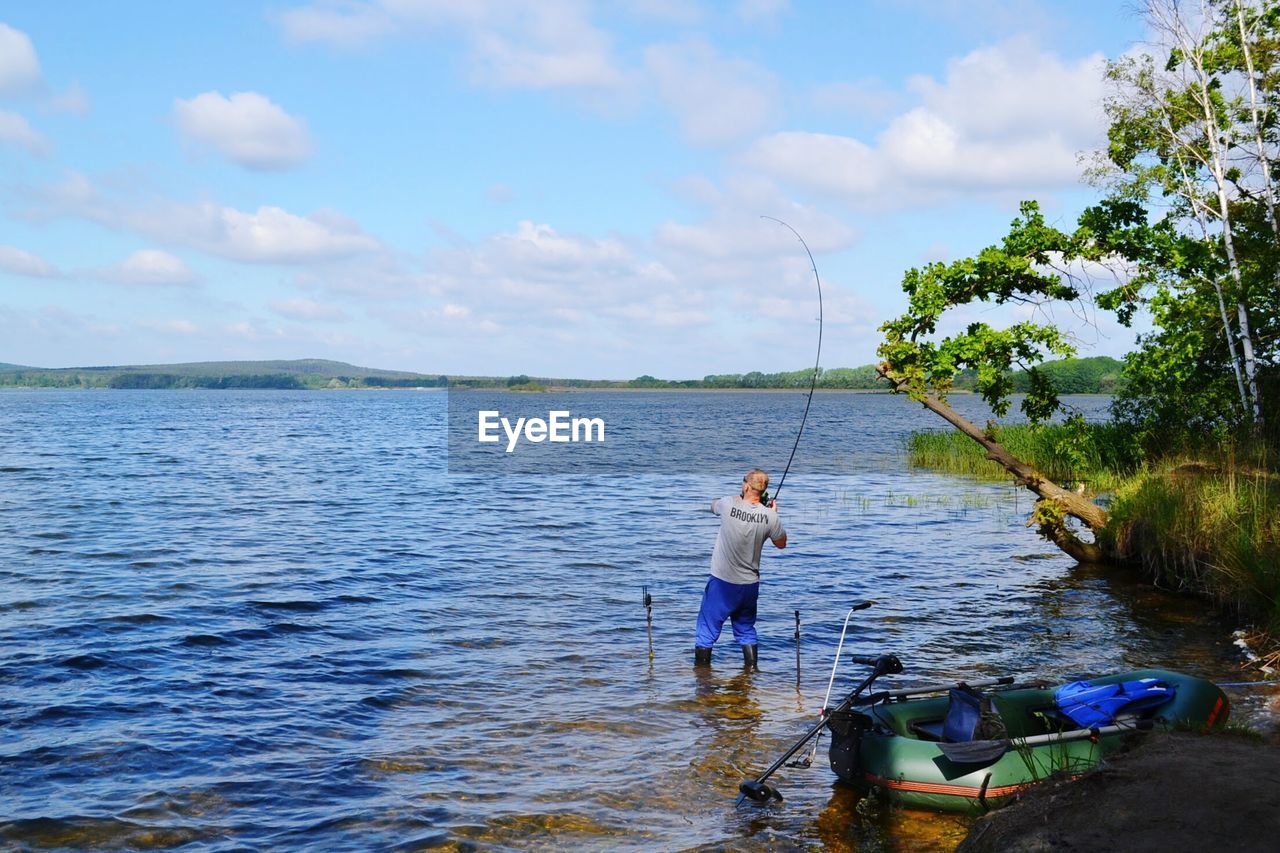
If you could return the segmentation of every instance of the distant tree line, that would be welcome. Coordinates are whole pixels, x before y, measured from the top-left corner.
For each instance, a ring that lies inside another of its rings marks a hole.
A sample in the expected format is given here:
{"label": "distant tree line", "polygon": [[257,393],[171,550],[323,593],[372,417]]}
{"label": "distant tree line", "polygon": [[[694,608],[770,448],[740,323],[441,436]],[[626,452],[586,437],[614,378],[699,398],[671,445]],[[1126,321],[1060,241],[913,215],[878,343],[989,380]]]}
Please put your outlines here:
{"label": "distant tree line", "polygon": [[310,374],[239,374],[217,375],[179,374],[159,372],[122,372],[58,370],[19,370],[0,372],[0,387],[53,388],[160,389],[254,389],[299,390],[345,388],[426,388],[447,386],[450,382],[446,376],[398,377],[372,375],[352,377],[342,376],[332,377]]}
{"label": "distant tree line", "polygon": [[113,376],[106,387],[114,389],[169,389],[188,388],[211,389],[256,389],[301,390],[307,387],[295,376],[282,374],[270,375],[184,376],[160,373],[125,373]]}
{"label": "distant tree line", "polygon": [[[395,373],[354,375],[320,373],[305,371],[261,373],[212,370],[207,373],[196,372],[194,366],[178,365],[181,370],[141,370],[134,368],[0,369],[0,387],[100,388],[121,389],[274,389],[279,390],[444,388],[539,390],[546,388],[595,389],[807,389],[813,380],[813,369],[766,373],[755,371],[742,374],[710,374],[701,379],[667,380],[645,374],[629,381],[538,377],[521,374],[504,377],[454,377]],[[1117,392],[1122,363],[1112,358],[1099,357],[1046,363],[1039,369],[1062,394]],[[870,365],[854,368],[819,369],[817,388],[840,390],[887,390],[876,378],[875,367]],[[972,390],[977,382],[972,370],[956,377],[954,388]],[[1029,382],[1022,372],[1011,373],[1014,389],[1025,393]],[[259,363],[269,368],[280,363]]]}
{"label": "distant tree line", "polygon": [[[751,372],[743,374],[711,374],[700,380],[662,380],[649,375],[643,375],[625,384],[632,388],[657,389],[703,388],[708,389],[807,389],[813,382],[814,369],[773,373]],[[1083,359],[1070,359],[1044,364],[1040,370],[1058,392],[1064,394],[1109,394],[1117,392],[1123,363],[1115,359],[1103,356]],[[819,369],[816,387],[821,389],[844,390],[887,390],[885,384],[877,379],[876,369],[872,364],[854,368]],[[973,390],[977,384],[976,372],[966,370],[957,376],[953,387],[962,390]],[[1024,371],[1009,371],[1015,391],[1024,393],[1030,388],[1030,380]],[[561,380],[545,380],[553,384],[561,384]]]}

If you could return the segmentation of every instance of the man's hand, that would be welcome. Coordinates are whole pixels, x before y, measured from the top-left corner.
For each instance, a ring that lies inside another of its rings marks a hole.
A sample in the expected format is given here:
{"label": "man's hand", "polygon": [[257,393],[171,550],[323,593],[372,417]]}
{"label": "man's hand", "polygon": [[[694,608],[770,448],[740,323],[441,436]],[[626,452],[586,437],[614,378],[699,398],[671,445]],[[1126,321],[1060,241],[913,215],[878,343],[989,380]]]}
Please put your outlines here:
{"label": "man's hand", "polygon": [[777,511],[778,501],[776,500],[771,500],[765,505],[772,510]]}

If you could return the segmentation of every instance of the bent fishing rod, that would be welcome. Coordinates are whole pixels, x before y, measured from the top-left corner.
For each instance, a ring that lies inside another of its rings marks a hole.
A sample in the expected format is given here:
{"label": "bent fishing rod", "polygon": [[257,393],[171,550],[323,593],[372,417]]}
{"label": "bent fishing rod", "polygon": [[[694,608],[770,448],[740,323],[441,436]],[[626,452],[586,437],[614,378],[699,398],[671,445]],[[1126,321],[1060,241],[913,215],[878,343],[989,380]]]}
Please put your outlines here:
{"label": "bent fishing rod", "polygon": [[809,259],[817,287],[819,314],[819,329],[814,368],[808,395],[800,426],[783,473],[771,498],[767,493],[762,496],[762,503],[768,504],[770,500],[776,500],[781,491],[794,458],[807,420],[820,370],[823,326],[823,308],[821,284],[815,261],[809,247],[799,232],[786,222],[773,216],[761,215],[761,219],[766,219],[776,222],[791,231],[803,247]]}

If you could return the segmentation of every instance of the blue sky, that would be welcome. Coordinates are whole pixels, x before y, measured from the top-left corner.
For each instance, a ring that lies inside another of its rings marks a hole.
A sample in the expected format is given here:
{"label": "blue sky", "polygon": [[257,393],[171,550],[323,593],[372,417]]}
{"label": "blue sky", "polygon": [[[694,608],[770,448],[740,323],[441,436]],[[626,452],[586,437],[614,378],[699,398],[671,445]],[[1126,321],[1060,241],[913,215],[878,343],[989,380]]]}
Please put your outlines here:
{"label": "blue sky", "polygon": [[[1103,140],[1101,62],[1131,49],[1143,30],[1121,3],[925,0],[851,2],[587,0],[333,0],[180,4],[136,1],[118,4],[6,4],[0,19],[0,362],[60,366],[228,359],[325,357],[378,367],[434,372],[626,378],[801,368],[812,360],[817,297],[801,246],[764,214],[789,221],[810,244],[826,287],[825,367],[873,362],[879,324],[903,309],[900,278],[908,267],[963,256],[999,239],[1022,198],[1035,198],[1064,226],[1096,195],[1080,182],[1076,155]],[[1132,336],[1105,322],[1081,333],[1085,354],[1122,354]]]}

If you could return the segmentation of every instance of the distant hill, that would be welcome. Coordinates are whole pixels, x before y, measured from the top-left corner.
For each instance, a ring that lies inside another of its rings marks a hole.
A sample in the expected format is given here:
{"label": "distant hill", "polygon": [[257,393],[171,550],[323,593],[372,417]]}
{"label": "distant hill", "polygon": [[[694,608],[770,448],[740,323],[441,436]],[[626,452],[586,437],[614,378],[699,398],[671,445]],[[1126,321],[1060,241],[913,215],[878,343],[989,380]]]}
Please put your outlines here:
{"label": "distant hill", "polygon": [[329,360],[304,359],[272,361],[211,362],[145,365],[99,366],[68,368],[40,368],[0,364],[0,386],[141,389],[188,388],[252,388],[285,389],[421,387],[441,387],[449,383],[446,376],[367,368]]}
{"label": "distant hill", "polygon": [[[53,369],[0,364],[0,387],[41,387],[143,389],[187,388],[236,389],[423,388],[451,386],[457,388],[523,388],[534,385],[552,388],[604,389],[808,389],[813,377],[812,368],[775,373],[715,374],[698,379],[666,380],[647,375],[630,380],[578,379],[521,375],[506,377],[480,376],[450,376],[375,369],[322,359],[202,362],[174,364],[102,366]],[[1040,368],[1061,393],[1114,393],[1120,383],[1121,362],[1108,357],[1051,361]],[[887,390],[877,379],[874,364],[853,368],[822,369],[816,387],[823,389],[858,390]],[[975,377],[961,374],[954,385],[959,390],[972,390]],[[1024,373],[1013,374],[1015,389],[1024,392],[1028,384]]]}
{"label": "distant hill", "polygon": [[[1052,384],[1059,394],[1115,394],[1122,384],[1121,372],[1124,362],[1106,356],[1078,359],[1064,359],[1042,363],[1038,369]],[[976,385],[976,374],[972,371],[966,371],[957,376],[954,387],[960,390],[974,390]],[[1015,393],[1024,393],[1029,390],[1029,377],[1023,370],[1011,373]]]}
{"label": "distant hill", "polygon": [[[1122,381],[1121,374],[1123,362],[1107,356],[1078,359],[1068,359],[1044,363],[1040,369],[1060,394],[1089,394],[1093,393],[1112,394],[1119,390]],[[1015,390],[1022,393],[1029,389],[1029,383],[1025,373],[1020,372],[1014,375]]]}

